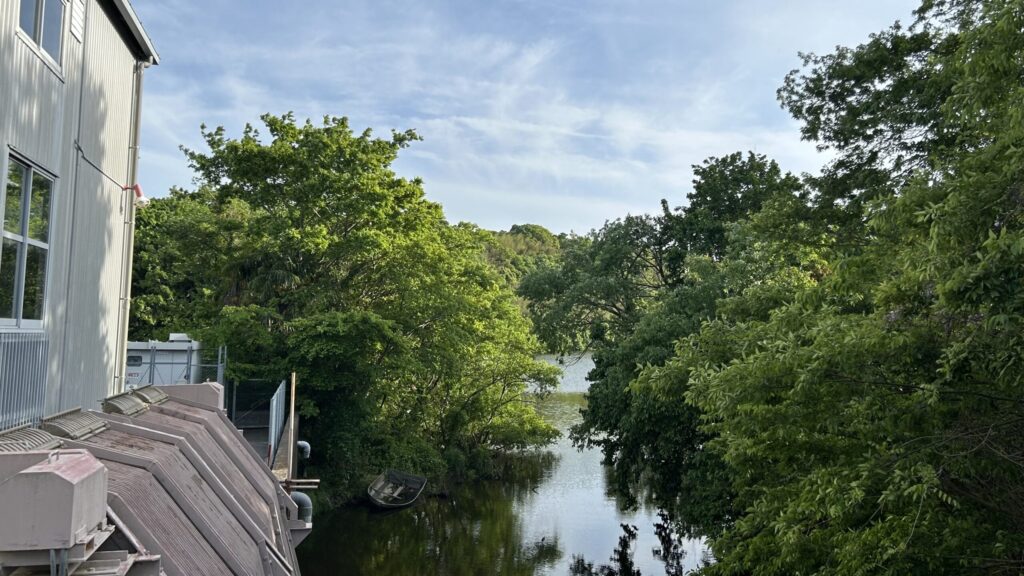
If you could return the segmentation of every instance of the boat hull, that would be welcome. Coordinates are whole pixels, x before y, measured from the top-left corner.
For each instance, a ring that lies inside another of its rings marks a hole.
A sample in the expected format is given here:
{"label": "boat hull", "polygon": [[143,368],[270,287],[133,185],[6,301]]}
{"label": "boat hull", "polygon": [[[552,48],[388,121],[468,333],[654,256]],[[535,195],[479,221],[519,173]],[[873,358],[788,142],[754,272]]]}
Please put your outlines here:
{"label": "boat hull", "polygon": [[381,508],[388,509],[402,508],[410,505],[416,501],[426,486],[426,478],[389,469],[377,477],[370,485],[367,490],[368,497],[372,503]]}

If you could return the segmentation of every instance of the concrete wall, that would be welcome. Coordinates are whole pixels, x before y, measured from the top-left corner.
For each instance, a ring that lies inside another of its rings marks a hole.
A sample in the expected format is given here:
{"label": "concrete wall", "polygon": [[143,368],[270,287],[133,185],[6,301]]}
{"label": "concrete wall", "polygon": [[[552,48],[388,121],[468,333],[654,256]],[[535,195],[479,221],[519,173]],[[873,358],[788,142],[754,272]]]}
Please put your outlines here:
{"label": "concrete wall", "polygon": [[[122,188],[130,184],[136,93],[137,57],[115,16],[116,10],[110,0],[68,0],[65,9],[61,65],[53,66],[19,30],[20,0],[0,0],[0,169],[0,180],[6,178],[6,162],[12,150],[56,177],[51,204],[51,225],[45,314],[41,332],[48,339],[48,351],[45,414],[50,414],[77,406],[96,408],[103,397],[120,391],[122,324],[128,290],[125,280],[130,224],[134,216],[132,194]],[[73,21],[81,22],[81,41],[71,30]]]}

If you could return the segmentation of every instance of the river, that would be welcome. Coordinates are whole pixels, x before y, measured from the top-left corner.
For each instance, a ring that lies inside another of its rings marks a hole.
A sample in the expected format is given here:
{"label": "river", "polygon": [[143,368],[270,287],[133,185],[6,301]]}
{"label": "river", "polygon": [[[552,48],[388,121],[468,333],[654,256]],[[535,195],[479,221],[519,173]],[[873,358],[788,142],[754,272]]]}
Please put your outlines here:
{"label": "river", "polygon": [[[552,447],[515,460],[516,477],[499,482],[479,482],[457,488],[446,498],[424,498],[411,508],[385,513],[366,507],[350,507],[314,516],[315,532],[297,549],[304,576],[507,576],[568,575],[576,555],[598,565],[607,562],[622,535],[621,523],[637,526],[633,560],[644,576],[663,576],[665,566],[653,553],[660,545],[654,530],[658,517],[655,509],[626,510],[608,488],[607,474],[599,450],[577,450],[565,435],[571,426],[580,421],[579,409],[585,405],[586,375],[594,364],[588,356],[564,366],[560,389],[538,405],[543,416],[564,433]],[[683,544],[686,568],[695,567],[701,556],[701,543],[692,540]],[[554,356],[543,358],[555,364]]]}

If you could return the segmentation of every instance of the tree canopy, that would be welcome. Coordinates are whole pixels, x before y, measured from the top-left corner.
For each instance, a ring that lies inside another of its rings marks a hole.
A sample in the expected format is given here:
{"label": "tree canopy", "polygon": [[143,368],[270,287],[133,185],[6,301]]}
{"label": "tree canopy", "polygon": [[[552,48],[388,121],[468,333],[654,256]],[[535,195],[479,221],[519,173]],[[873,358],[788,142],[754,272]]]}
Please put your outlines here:
{"label": "tree canopy", "polygon": [[758,157],[736,155],[699,165],[689,205],[656,218],[625,218],[593,233],[579,253],[525,278],[521,288],[542,338],[569,344],[583,332],[597,359],[584,423],[575,430],[576,442],[602,446],[622,486],[649,497],[671,512],[678,531],[706,538],[716,561],[703,574],[1017,574],[1024,570],[1024,339],[1024,201],[1024,81],[1024,3],[1019,0],[924,0],[911,27],[895,25],[858,46],[822,56],[808,55],[779,91],[780,102],[802,123],[804,136],[835,153],[820,175],[795,179]]}
{"label": "tree canopy", "polygon": [[266,134],[249,125],[239,138],[229,138],[222,128],[203,132],[208,150],[185,150],[196,177],[194,191],[177,190],[140,213],[134,275],[135,311],[131,324],[133,338],[161,337],[173,329],[193,332],[209,345],[226,344],[230,351],[229,377],[235,380],[281,379],[291,370],[298,371],[303,432],[317,444],[315,467],[338,496],[355,493],[366,475],[390,465],[433,474],[487,472],[489,451],[545,444],[557,434],[534,413],[527,391],[554,386],[557,370],[533,359],[539,348],[510,288],[486,257],[491,235],[470,225],[449,225],[438,205],[424,198],[421,182],[397,177],[390,167],[400,151],[418,138],[414,132],[393,133],[388,139],[353,133],[344,118],[326,118],[322,125],[296,124],[291,116],[263,116]]}

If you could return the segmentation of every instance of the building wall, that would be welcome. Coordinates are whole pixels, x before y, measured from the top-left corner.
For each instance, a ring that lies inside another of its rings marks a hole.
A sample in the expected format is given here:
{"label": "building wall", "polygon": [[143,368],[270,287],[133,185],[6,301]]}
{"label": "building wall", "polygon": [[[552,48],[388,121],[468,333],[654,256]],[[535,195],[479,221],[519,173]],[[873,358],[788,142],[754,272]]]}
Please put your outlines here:
{"label": "building wall", "polygon": [[[56,176],[51,203],[50,239],[45,312],[42,330],[26,330],[46,339],[47,349],[44,415],[79,406],[92,409],[105,397],[120,390],[119,376],[123,371],[119,355],[124,305],[128,292],[125,273],[130,225],[134,210],[131,191],[125,191],[131,176],[133,120],[135,116],[137,59],[112,18],[110,0],[68,0],[65,8],[61,67],[51,66],[19,31],[20,0],[0,0],[0,168],[0,180],[6,178],[6,160],[12,150]],[[3,390],[19,383],[3,381],[5,372],[0,369],[0,425],[3,417]],[[80,41],[70,28],[85,15]],[[1,343],[10,330],[0,328]]]}

